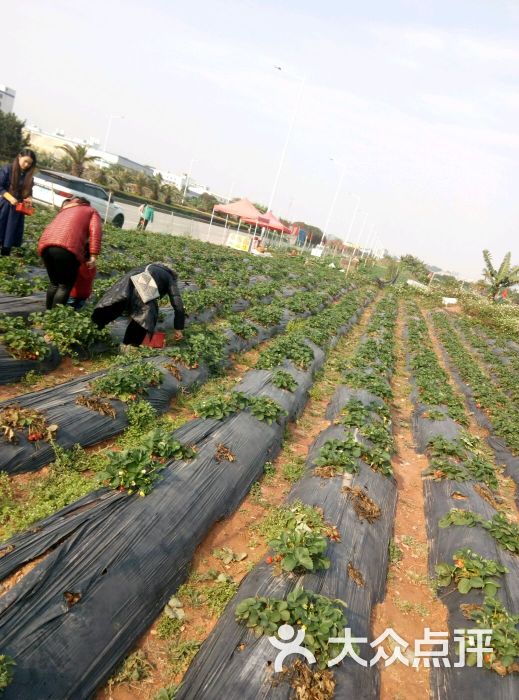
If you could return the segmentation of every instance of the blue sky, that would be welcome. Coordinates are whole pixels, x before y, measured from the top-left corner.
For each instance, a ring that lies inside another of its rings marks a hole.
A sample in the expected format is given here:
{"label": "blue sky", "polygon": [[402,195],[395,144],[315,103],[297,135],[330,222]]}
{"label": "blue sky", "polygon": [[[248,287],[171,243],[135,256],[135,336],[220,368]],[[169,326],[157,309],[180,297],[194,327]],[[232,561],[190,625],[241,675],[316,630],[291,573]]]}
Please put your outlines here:
{"label": "blue sky", "polygon": [[126,116],[113,122],[109,148],[161,168],[184,172],[195,157],[194,178],[226,195],[234,183],[234,193],[267,203],[302,78],[306,78],[301,104],[274,201],[274,213],[324,225],[342,169],[345,180],[328,231],[346,237],[356,200],[349,192],[360,196],[360,208],[350,238],[358,239],[365,212],[382,245],[397,254],[409,252],[439,266],[475,279],[482,269],[481,249],[488,246],[497,260],[509,249],[519,263],[517,184],[519,180],[519,2],[488,0],[366,2],[264,1],[135,2],[55,0],[51,3],[26,0],[17,7],[11,3],[2,16],[16,30],[2,33],[4,56],[10,57],[0,72],[0,80],[17,90],[16,111],[22,117],[47,129],[63,128],[69,134],[104,137],[110,113]]}

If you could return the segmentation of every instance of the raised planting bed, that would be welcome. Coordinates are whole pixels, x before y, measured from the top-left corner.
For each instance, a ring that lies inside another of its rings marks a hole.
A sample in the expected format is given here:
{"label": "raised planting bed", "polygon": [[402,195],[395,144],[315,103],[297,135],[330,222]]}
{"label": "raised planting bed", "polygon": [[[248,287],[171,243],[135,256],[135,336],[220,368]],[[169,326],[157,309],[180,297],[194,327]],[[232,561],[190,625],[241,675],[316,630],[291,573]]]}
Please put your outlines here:
{"label": "raised planting bed", "polygon": [[[339,655],[343,644],[327,644],[330,637],[343,637],[345,627],[350,627],[352,637],[370,639],[371,615],[374,605],[384,599],[389,541],[392,533],[396,499],[396,485],[387,466],[368,465],[377,443],[391,452],[391,425],[388,402],[367,390],[338,386],[325,415],[331,423],[318,437],[309,450],[304,476],[290,492],[287,503],[275,517],[279,531],[271,543],[272,549],[264,562],[256,566],[246,578],[192,663],[178,691],[177,698],[208,700],[216,697],[289,699],[296,688],[299,697],[335,697],[376,698],[379,691],[379,674],[376,666],[366,668],[349,657],[327,670],[327,662]],[[352,365],[366,361],[370,339],[380,341],[381,354],[393,358],[384,368],[389,377],[393,372],[395,303],[391,298],[378,304],[364,341],[352,360]],[[315,655],[318,664],[302,669],[303,660],[288,657],[281,674],[274,671],[274,661],[277,651],[266,637],[276,634],[281,624],[289,624],[296,629],[305,624],[305,638],[301,644]],[[375,652],[367,643],[356,651],[369,662]],[[377,359],[370,363],[379,371]]]}
{"label": "raised planting bed", "polygon": [[[189,563],[197,546],[215,522],[232,512],[280,449],[288,416],[297,414],[311,385],[313,374],[323,365],[326,348],[337,333],[331,327],[322,348],[306,340],[314,356],[305,369],[286,364],[267,371],[253,370],[246,374],[234,398],[222,396],[223,418],[197,418],[173,433],[175,443],[196,450],[191,460],[165,459],[159,477],[146,497],[102,489],[80,500],[4,544],[0,561],[0,577],[8,576],[21,565],[46,552],[46,557],[0,600],[0,627],[3,652],[16,660],[14,680],[5,692],[5,699],[34,696],[51,699],[89,697],[104,681],[158,614],[187,575]],[[280,371],[289,372],[298,385],[292,392],[270,383]],[[344,306],[342,323],[337,308],[324,313],[343,333],[349,326]],[[222,459],[221,444],[235,456],[234,462]],[[211,407],[199,407],[201,415],[215,408],[215,399]]]}
{"label": "raised planting bed", "polygon": [[[502,506],[495,471],[487,450],[480,440],[466,431],[468,420],[462,403],[449,382],[449,377],[440,365],[433,349],[426,324],[417,306],[411,303],[408,310],[407,332],[408,358],[414,384],[412,399],[415,405],[414,430],[418,449],[428,455],[429,465],[424,482],[425,504],[428,535],[430,541],[429,560],[430,575],[437,580],[439,597],[448,608],[449,628],[449,668],[440,660],[440,666],[431,670],[431,696],[442,700],[463,697],[512,699],[519,693],[519,679],[513,670],[514,663],[519,662],[519,632],[513,632],[505,613],[497,613],[500,605],[510,612],[519,610],[519,530],[501,510]],[[465,638],[458,630],[490,628],[494,630],[491,635],[490,649],[483,657],[484,667],[475,669],[476,655],[467,652],[465,665],[460,663],[454,637]],[[503,643],[502,631],[508,625],[509,642]],[[493,622],[489,625],[489,608],[494,610]]]}

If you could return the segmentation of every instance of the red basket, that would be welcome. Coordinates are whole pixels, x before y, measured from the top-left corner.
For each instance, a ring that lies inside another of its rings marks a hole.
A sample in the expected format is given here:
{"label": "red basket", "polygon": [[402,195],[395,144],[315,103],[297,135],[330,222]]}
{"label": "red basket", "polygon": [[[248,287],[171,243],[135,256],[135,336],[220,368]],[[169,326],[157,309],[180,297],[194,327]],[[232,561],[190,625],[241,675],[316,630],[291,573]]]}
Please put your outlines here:
{"label": "red basket", "polygon": [[24,214],[22,215],[30,216],[34,214],[35,210],[32,206],[27,204],[23,202],[18,202],[20,203],[17,203],[15,208],[17,212]]}
{"label": "red basket", "polygon": [[165,345],[166,336],[164,332],[154,332],[151,336],[147,335],[142,343],[143,346],[159,349],[163,348]]}

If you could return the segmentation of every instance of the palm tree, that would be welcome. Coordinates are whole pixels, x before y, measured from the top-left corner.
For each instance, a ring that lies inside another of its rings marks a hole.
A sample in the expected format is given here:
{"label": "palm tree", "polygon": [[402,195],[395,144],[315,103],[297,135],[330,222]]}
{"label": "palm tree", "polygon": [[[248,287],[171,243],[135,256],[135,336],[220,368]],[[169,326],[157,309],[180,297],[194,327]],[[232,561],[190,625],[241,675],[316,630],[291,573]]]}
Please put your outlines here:
{"label": "palm tree", "polygon": [[78,145],[74,146],[67,144],[58,148],[63,151],[70,160],[71,164],[70,168],[71,174],[78,177],[82,177],[85,169],[86,163],[95,160],[95,157],[87,155],[88,150],[88,146]]}
{"label": "palm tree", "polygon": [[139,172],[133,181],[136,188],[136,193],[140,196],[144,196],[145,192],[145,188],[147,188],[149,184],[149,178],[144,172]]}
{"label": "palm tree", "polygon": [[509,252],[506,254],[501,264],[497,270],[493,266],[489,250],[484,250],[483,255],[486,266],[483,272],[484,277],[489,285],[489,296],[494,302],[501,292],[519,283],[519,266],[511,266],[511,253]]}
{"label": "palm tree", "polygon": [[109,168],[108,173],[108,178],[115,184],[117,189],[122,192],[125,192],[129,183],[131,182],[131,174],[128,169],[123,167],[119,165],[114,165]]}
{"label": "palm tree", "polygon": [[162,177],[159,172],[157,175],[148,178],[147,186],[148,186],[151,192],[151,196],[155,201],[159,200],[160,193],[162,185]]}

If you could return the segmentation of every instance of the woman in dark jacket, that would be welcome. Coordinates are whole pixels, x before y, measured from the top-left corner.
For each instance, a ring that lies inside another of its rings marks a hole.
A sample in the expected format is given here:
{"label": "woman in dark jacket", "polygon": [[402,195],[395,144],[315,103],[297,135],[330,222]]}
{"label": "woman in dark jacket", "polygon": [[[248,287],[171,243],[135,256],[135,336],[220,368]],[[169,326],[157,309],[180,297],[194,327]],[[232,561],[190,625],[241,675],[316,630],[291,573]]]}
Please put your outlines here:
{"label": "woman in dark jacket", "polygon": [[[126,312],[131,319],[126,329],[123,344],[136,346],[140,346],[147,334],[152,335],[154,331],[158,320],[159,310],[158,299],[144,303],[135,289],[131,277],[147,269],[143,266],[129,272],[118,282],[109,289],[97,304],[92,315],[92,319],[100,329],[104,328],[107,324]],[[178,286],[176,273],[163,263],[152,263],[146,267],[157,285],[160,298],[167,294],[175,311],[174,324],[176,341],[181,339],[185,321],[184,307]]]}
{"label": "woman in dark jacket", "polygon": [[24,214],[16,210],[16,205],[23,202],[29,206],[32,202],[33,175],[36,164],[36,154],[30,149],[23,149],[11,164],[4,166],[0,171],[0,237],[1,255],[5,256],[10,255],[12,246],[19,247],[22,242],[24,227]]}

